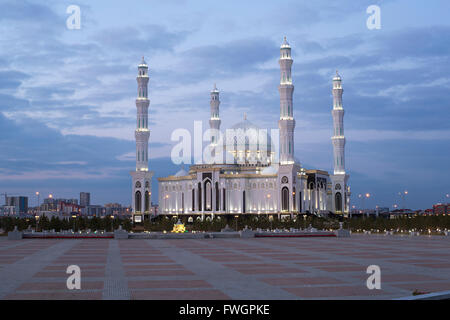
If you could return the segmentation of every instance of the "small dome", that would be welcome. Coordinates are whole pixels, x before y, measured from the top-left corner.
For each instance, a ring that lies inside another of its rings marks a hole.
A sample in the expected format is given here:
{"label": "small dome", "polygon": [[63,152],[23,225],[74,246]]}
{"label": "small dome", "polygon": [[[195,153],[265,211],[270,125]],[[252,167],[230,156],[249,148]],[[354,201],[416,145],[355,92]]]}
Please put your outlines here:
{"label": "small dome", "polygon": [[180,177],[187,176],[188,174],[188,172],[187,172],[183,169],[179,170],[174,176],[176,177]]}
{"label": "small dome", "polygon": [[341,81],[341,77],[338,72],[338,70],[336,70],[336,74],[333,78],[334,81]]}
{"label": "small dome", "polygon": [[286,37],[284,37],[284,40],[281,46],[281,48],[290,48],[290,46],[288,42],[287,41]]}
{"label": "small dome", "polygon": [[147,64],[145,60],[144,61],[144,57],[143,55],[140,63],[139,66],[147,66]]}
{"label": "small dome", "polygon": [[213,93],[219,93],[219,91],[216,86],[216,84],[214,84],[214,89],[210,92]]}

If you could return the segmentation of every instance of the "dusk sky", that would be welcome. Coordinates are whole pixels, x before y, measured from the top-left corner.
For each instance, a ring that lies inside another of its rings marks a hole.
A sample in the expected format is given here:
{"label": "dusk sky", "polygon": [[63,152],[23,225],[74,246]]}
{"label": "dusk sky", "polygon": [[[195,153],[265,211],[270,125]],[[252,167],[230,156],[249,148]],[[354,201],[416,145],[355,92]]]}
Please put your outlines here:
{"label": "dusk sky", "polygon": [[[193,131],[193,120],[203,120],[204,129],[208,128],[210,91],[216,82],[220,91],[222,128],[228,128],[241,120],[245,112],[250,121],[264,128],[276,128],[279,115],[279,47],[286,35],[293,52],[294,114],[296,119],[295,154],[305,168],[332,171],[332,107],[331,80],[337,68],[343,80],[346,146],[346,167],[352,192],[351,204],[360,207],[359,193],[371,193],[365,207],[403,205],[398,192],[408,190],[406,206],[410,208],[427,208],[444,200],[450,189],[450,6],[449,0],[413,1],[409,0],[273,1],[194,1],[176,0],[154,1],[34,1],[0,0],[0,193],[30,196],[29,205],[37,205],[35,191],[41,192],[41,200],[50,193],[57,198],[78,198],[80,190],[90,192],[93,205],[116,201],[128,206],[131,201],[131,178],[129,172],[135,169],[136,81],[137,67],[143,55],[149,66],[149,125],[150,129],[149,166],[154,173],[152,201],[157,202],[157,177],[173,174],[180,168],[170,162],[170,151],[176,143],[170,140],[171,132],[179,127]],[[381,30],[368,30],[366,8],[373,3],[381,7]],[[81,29],[67,29],[68,5],[78,5],[81,9]]]}

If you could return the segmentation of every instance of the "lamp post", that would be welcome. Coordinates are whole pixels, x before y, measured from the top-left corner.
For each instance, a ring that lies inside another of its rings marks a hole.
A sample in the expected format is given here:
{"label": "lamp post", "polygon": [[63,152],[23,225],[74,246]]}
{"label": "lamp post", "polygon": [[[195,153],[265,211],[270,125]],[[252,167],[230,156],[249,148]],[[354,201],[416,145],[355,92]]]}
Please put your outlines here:
{"label": "lamp post", "polygon": [[398,194],[401,198],[402,202],[402,208],[405,209],[405,198],[408,193],[408,191],[406,190],[402,192],[398,192]]}
{"label": "lamp post", "polygon": [[235,217],[235,221],[236,231],[238,231],[238,229],[237,220],[239,216],[237,215],[233,216]]}
{"label": "lamp post", "polygon": [[[368,199],[369,199],[371,195],[369,194],[371,193],[367,193],[363,196]],[[367,210],[367,216],[369,216],[369,212]]]}
{"label": "lamp post", "polygon": [[[40,210],[40,194],[38,191],[36,192],[35,193],[37,197],[37,205],[38,209],[37,216],[39,216]],[[36,219],[36,231],[37,233],[38,225],[38,219]]]}
{"label": "lamp post", "polygon": [[362,206],[363,208],[363,199],[362,194],[358,194],[358,198],[362,199],[361,200],[360,207],[361,211],[360,209],[360,213],[364,212],[361,210],[363,210]]}

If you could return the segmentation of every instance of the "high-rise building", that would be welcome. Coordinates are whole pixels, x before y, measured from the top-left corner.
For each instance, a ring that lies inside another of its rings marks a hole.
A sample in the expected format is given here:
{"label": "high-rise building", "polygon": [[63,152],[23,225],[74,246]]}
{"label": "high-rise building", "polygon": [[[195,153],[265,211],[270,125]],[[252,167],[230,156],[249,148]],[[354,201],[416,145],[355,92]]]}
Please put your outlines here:
{"label": "high-rise building", "polygon": [[80,205],[86,207],[90,205],[90,193],[88,192],[80,192]]}
{"label": "high-rise building", "polygon": [[137,118],[135,134],[136,144],[136,169],[130,173],[132,177],[132,194],[133,222],[142,222],[145,215],[150,213],[151,201],[151,181],[153,174],[148,168],[148,144],[150,133],[148,126],[148,109],[150,102],[148,98],[148,85],[149,79],[148,70],[148,66],[143,56],[141,62],[138,66],[137,85],[138,83],[138,95],[136,99]]}
{"label": "high-rise building", "polygon": [[15,213],[18,214],[23,213],[27,213],[28,209],[28,197],[24,196],[5,196],[5,206],[15,207]]}

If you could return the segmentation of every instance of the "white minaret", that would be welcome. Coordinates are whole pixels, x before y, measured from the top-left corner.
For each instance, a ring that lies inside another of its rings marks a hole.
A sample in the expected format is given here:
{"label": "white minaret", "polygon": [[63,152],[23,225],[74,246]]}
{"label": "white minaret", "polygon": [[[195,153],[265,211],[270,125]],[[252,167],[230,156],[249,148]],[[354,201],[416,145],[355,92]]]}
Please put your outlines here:
{"label": "white minaret", "polygon": [[285,37],[280,49],[280,57],[279,62],[281,75],[279,88],[280,98],[280,119],[278,123],[280,132],[279,131],[280,164],[294,164],[294,137],[295,121],[293,117],[293,95],[294,87],[292,83],[291,67],[292,67],[293,60],[291,56],[291,48]]}
{"label": "white minaret", "polygon": [[211,144],[216,146],[219,138],[219,133],[221,122],[219,114],[219,108],[220,102],[219,95],[219,91],[216,86],[216,84],[214,84],[214,88],[211,92],[211,98],[210,102],[211,112],[211,116],[209,121],[210,127],[213,131],[213,133],[211,136]]}
{"label": "white minaret", "polygon": [[336,75],[333,79],[333,86],[332,90],[333,98],[333,107],[332,112],[334,132],[332,137],[333,151],[334,175],[331,176],[332,184],[332,211],[338,214],[348,214],[349,210],[350,192],[350,188],[347,183],[349,177],[346,173],[345,168],[345,146],[346,140],[344,134],[344,121],[343,123],[344,111],[342,101],[343,88],[342,87],[342,79],[336,70]]}
{"label": "white minaret", "polygon": [[148,170],[148,142],[150,134],[148,127],[148,108],[150,102],[148,98],[148,83],[149,79],[148,68],[143,56],[141,62],[138,66],[138,73],[137,77],[138,91],[136,100],[137,118],[135,134],[136,144],[136,170],[131,172],[132,180],[132,197],[133,219],[134,222],[140,222],[143,220],[143,216],[150,213],[151,203],[151,181],[153,173]]}
{"label": "white minaret", "polygon": [[336,70],[336,75],[333,79],[333,87],[332,91],[333,97],[333,108],[332,113],[334,128],[334,134],[332,137],[334,156],[334,174],[345,174],[345,146],[344,127],[343,120],[344,114],[344,110],[342,104],[342,97],[343,91],[341,82],[341,78]]}

